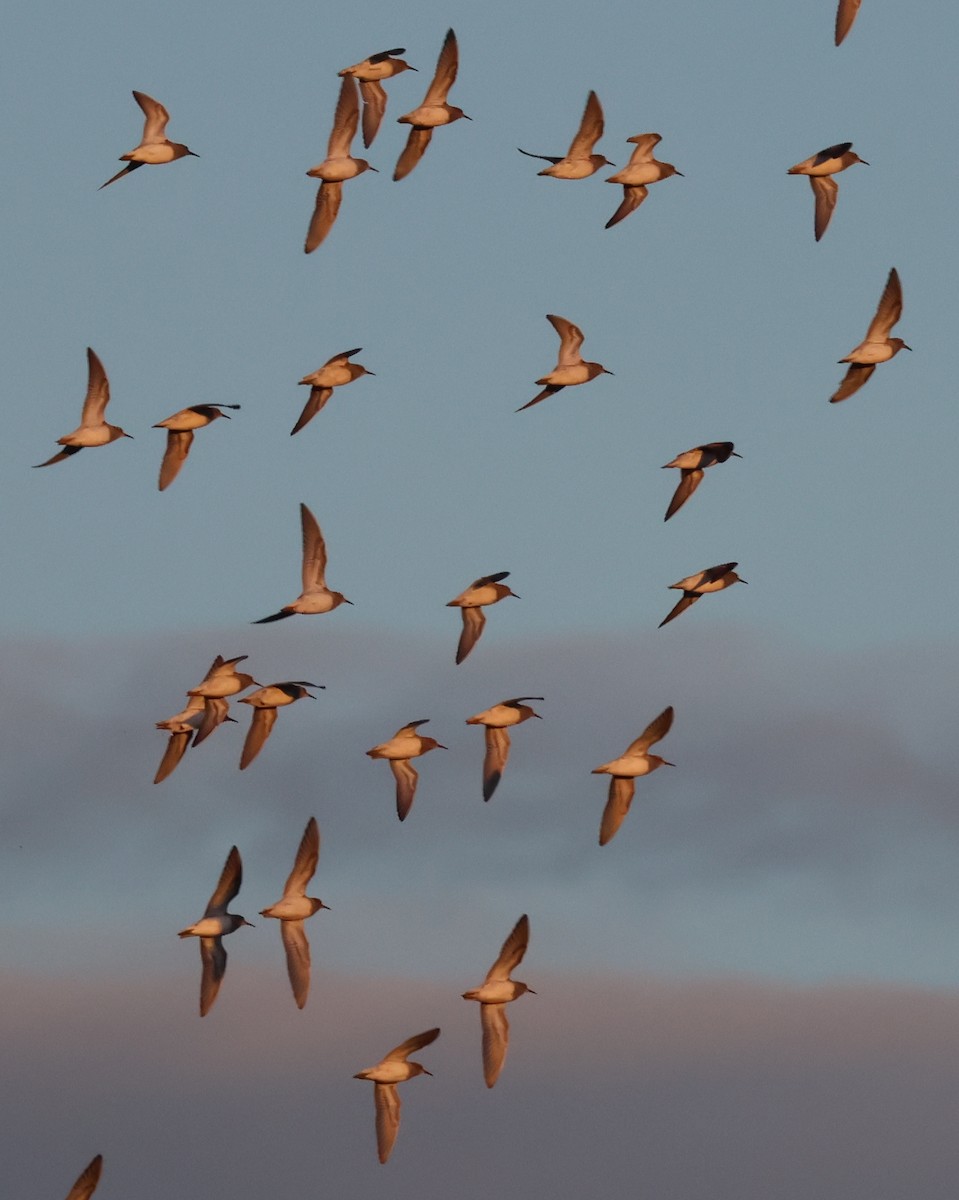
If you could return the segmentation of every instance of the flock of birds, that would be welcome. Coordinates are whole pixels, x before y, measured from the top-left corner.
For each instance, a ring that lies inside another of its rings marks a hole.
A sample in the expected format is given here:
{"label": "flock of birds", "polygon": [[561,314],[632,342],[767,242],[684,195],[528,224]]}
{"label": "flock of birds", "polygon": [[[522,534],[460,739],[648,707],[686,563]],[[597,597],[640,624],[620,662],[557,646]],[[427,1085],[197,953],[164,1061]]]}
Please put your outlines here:
{"label": "flock of birds", "polygon": [[[189,747],[199,745],[231,718],[228,701],[253,688],[238,700],[254,710],[238,764],[243,771],[256,759],[271,734],[279,710],[307,697],[323,685],[295,679],[262,685],[239,667],[248,656],[216,657],[202,681],[187,690],[185,708],[156,725],[170,735],[153,783],[163,783],[179,765]],[[321,181],[304,248],[309,254],[325,240],[338,216],[344,182],[374,167],[350,153],[362,114],[362,141],[368,149],[378,134],[388,102],[383,82],[414,68],[400,57],[405,49],[382,51],[338,73],[342,79],[325,160],[306,173]],[[259,914],[279,922],[291,990],[298,1009],[305,1008],[310,990],[311,955],[304,922],[328,905],[306,893],[319,863],[320,831],[315,817],[309,818],[280,899]],[[482,985],[462,994],[480,1005],[484,1082],[492,1089],[502,1072],[510,1038],[506,1006],[533,989],[511,977],[527,952],[530,922],[524,913],[506,938]],[[178,934],[199,939],[201,960],[200,1017],[210,1013],[228,966],[223,938],[251,922],[228,910],[241,889],[243,870],[240,852],[233,845],[201,919]],[[635,780],[673,763],[649,751],[671,730],[675,711],[669,705],[643,729],[622,755],[593,770],[610,777],[608,797],[600,822],[599,843],[606,845],[619,831],[634,796]],[[381,1164],[389,1159],[401,1121],[398,1084],[430,1071],[410,1056],[434,1043],[441,1031],[433,1027],[396,1045],[377,1064],[354,1075],[374,1084],[377,1153]],[[422,104],[397,120],[411,128],[392,178],[400,181],[416,167],[429,145],[434,130],[468,116],[447,100],[458,71],[458,43],[449,29]],[[893,267],[864,340],[841,361],[849,367],[831,402],[843,401],[862,387],[879,364],[910,346],[890,335],[902,312],[902,285]],[[273,623],[292,616],[328,613],[351,600],[326,585],[327,549],[320,526],[309,508],[301,503],[302,591],[294,601],[253,623]],[[54,465],[81,451],[133,436],[105,420],[110,394],[106,371],[96,352],[88,348],[88,383],[79,428],[57,440],[61,449],[38,467]],[[539,715],[528,703],[544,697],[522,696],[501,701],[465,721],[485,728],[482,798],[489,802],[501,780],[511,748],[509,729]],[[407,722],[389,739],[366,752],[371,759],[386,759],[394,776],[397,817],[403,822],[411,810],[419,777],[411,761],[445,745],[419,732],[426,718]],[[550,163],[538,174],[563,181],[587,178],[611,162],[594,149],[604,130],[603,109],[595,92],[590,90],[579,126],[564,156],[521,153]],[[606,181],[623,187],[623,200],[605,227],[617,225],[644,202],[650,185],[682,172],[653,156],[661,135],[643,132],[627,139],[634,147],[629,163]],[[536,381],[541,391],[517,412],[612,371],[581,356],[584,334],[570,319],[547,314],[561,342],[556,368]],[[241,407],[236,404],[205,403],[183,409],[153,426],[168,432],[158,480],[161,492],[174,481],[189,455],[195,431]],[[146,119],[141,144],[120,159],[127,164],[101,186],[106,187],[147,164],[160,165],[194,154],[187,146],[167,140],[168,110],[148,94],[132,92]],[[808,176],[815,197],[815,240],[826,232],[839,192],[834,176],[862,160],[846,142],[825,149],[790,168],[789,173]],[[460,609],[462,626],[454,661],[461,664],[476,646],[486,624],[484,609],[516,594],[503,582],[509,571],[479,577],[447,604]],[[323,409],[335,390],[373,372],[352,360],[360,348],[338,353],[299,383],[310,387],[309,398],[290,434],[297,434]],[[663,519],[670,520],[696,492],[707,469],[739,456],[730,441],[696,445],[664,465],[681,473]],[[670,586],[683,594],[660,624],[667,625],[703,596],[742,581],[732,561],[703,569]],[[66,1200],[90,1200],[101,1177],[102,1155],[97,1155],[77,1178]],[[858,13],[861,0],[839,0],[835,29],[836,46],[846,37]]]}

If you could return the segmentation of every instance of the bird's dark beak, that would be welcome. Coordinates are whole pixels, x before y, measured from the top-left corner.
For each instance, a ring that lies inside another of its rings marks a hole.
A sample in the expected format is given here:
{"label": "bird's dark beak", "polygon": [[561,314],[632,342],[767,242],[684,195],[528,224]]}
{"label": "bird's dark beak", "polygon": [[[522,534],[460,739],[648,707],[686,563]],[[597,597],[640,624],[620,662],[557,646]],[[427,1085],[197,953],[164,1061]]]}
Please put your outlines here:
{"label": "bird's dark beak", "polygon": [[370,170],[374,171],[375,173],[379,173],[378,169],[369,164],[367,164],[367,169]]}
{"label": "bird's dark beak", "polygon": [[742,458],[743,456],[737,452],[733,451],[731,453],[732,457],[733,456]]}
{"label": "bird's dark beak", "polygon": [[912,347],[909,346],[904,343],[902,348],[912,351]]}
{"label": "bird's dark beak", "polygon": [[603,372],[612,376],[614,375],[614,373],[605,368],[602,368]]}

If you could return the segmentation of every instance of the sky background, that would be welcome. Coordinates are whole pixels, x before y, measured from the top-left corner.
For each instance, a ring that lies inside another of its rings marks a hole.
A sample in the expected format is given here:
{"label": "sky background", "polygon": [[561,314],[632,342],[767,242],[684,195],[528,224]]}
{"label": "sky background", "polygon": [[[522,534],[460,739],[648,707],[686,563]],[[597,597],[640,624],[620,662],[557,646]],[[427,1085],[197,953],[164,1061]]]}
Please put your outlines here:
{"label": "sky background", "polygon": [[[796,4],[521,5],[360,4],[334,12],[296,1],[149,5],[12,3],[3,38],[0,119],[7,172],[1,297],[9,403],[0,453],[4,582],[0,859],[4,1163],[17,1197],[62,1196],[95,1152],[106,1158],[98,1197],[301,1197],[662,1196],[953,1200],[956,1174],[959,843],[953,697],[957,672],[953,352],[956,324],[954,108],[959,12],[942,0],[916,14],[888,0],[868,0],[842,48],[832,46],[833,0]],[[155,731],[218,655],[244,654],[257,680],[313,679],[327,690],[280,713],[273,736],[249,771],[237,772],[247,710],[153,787],[166,736]],[[388,81],[388,117],[367,157],[380,171],[346,182],[338,224],[314,255],[302,251],[339,85],[335,71],[393,45],[418,69]],[[658,156],[678,167],[623,224],[606,231],[620,188],[542,179],[516,149],[563,155],[592,87],[607,114],[600,151],[623,167],[635,132],[659,131]],[[332,907],[310,923],[314,988],[302,1014],[289,996],[278,929],[255,913],[278,898],[309,815],[324,838],[314,893]],[[533,932],[519,976],[538,992],[511,1007],[511,1055],[493,1092],[482,1085],[478,1007],[462,1003],[523,911]],[[198,1020],[198,948],[174,935],[201,915],[232,843],[244,855],[245,884],[233,907],[258,924],[228,939],[230,967],[214,1011]],[[677,719],[660,752],[678,765],[639,782],[633,810],[609,847],[595,844],[607,783],[588,772],[621,751],[669,703]],[[371,1088],[350,1078],[408,1036],[438,1024],[443,1036],[418,1056],[435,1074],[403,1085],[403,1123],[390,1164],[376,1163]],[[406,133],[393,119],[419,105],[449,25],[460,39],[461,70],[450,100],[474,118],[440,130],[412,176],[390,181]],[[827,404],[895,266],[903,279],[902,353],[843,405]],[[330,585],[355,602],[328,615],[253,627],[300,591],[299,502],[313,509],[328,541]],[[79,420],[90,344],[111,380],[110,419],[135,437],[34,472]],[[508,696],[535,694],[544,719],[517,728],[505,778],[488,806],[481,801],[482,734],[464,719]],[[448,749],[423,759],[410,819],[397,823],[390,772],[363,752],[419,717]],[[143,130],[134,87],[167,105],[170,136],[201,155],[98,189]],[[615,372],[516,415],[557,359],[549,311],[582,326],[585,356]],[[231,422],[200,431],[181,475],[162,496],[155,484],[166,435],[152,423],[197,402],[241,403]],[[822,243],[813,242],[813,193],[787,167],[844,139],[870,164],[839,175],[839,204]],[[468,662],[452,664],[461,621],[443,605],[479,575],[505,570],[522,600],[497,604]],[[294,438],[304,375],[355,345],[369,370]],[[693,500],[664,526],[676,475],[659,467],[694,444],[731,439],[743,457],[710,470]],[[657,630],[682,576],[733,559],[747,581]]]}

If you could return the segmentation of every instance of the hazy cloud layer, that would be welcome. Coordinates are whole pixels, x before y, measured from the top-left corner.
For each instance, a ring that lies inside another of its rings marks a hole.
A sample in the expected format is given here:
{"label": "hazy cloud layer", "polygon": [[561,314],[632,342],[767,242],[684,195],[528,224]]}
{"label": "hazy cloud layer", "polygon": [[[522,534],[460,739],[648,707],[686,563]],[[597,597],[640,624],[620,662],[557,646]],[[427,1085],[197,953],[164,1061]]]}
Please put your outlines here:
{"label": "hazy cloud layer", "polygon": [[[772,1195],[788,1200],[840,1195],[846,1200],[951,1200],[954,1190],[959,1062],[954,1051],[959,996],[875,987],[786,988],[754,982],[548,973],[534,968],[534,946],[522,971],[539,992],[512,1005],[512,1043],[502,1078],[491,1094],[482,1083],[477,1006],[459,1000],[459,987],[478,981],[483,964],[464,978],[423,980],[320,973],[309,1008],[297,1013],[278,976],[245,969],[238,949],[217,1008],[204,1022],[185,1010],[183,991],[197,982],[180,969],[167,976],[107,974],[97,980],[1,975],[0,1037],[6,1047],[2,1114],[10,1195],[59,1196],[93,1152],[106,1156],[102,1197],[230,1196],[237,1200],[325,1194],[431,1200],[489,1195],[618,1196],[638,1194],[716,1200]],[[404,1037],[438,1023],[443,1031],[438,1043],[417,1055],[435,1074],[403,1085],[403,1119],[394,1157],[384,1169],[375,1160],[372,1088],[350,1077]]]}
{"label": "hazy cloud layer", "polygon": [[[946,946],[959,897],[958,773],[951,755],[950,714],[936,701],[952,684],[956,647],[923,645],[844,657],[737,631],[718,644],[695,627],[675,643],[661,633],[504,645],[492,627],[467,664],[454,669],[455,620],[446,639],[398,639],[319,618],[274,630],[89,644],[6,644],[2,730],[7,788],[0,855],[12,960],[49,968],[171,955],[170,933],[200,915],[231,843],[239,844],[247,867],[238,910],[252,914],[277,897],[307,816],[317,815],[324,839],[316,891],[335,911],[322,920],[334,966],[424,973],[440,968],[466,931],[494,943],[523,910],[532,913],[541,961],[558,969],[581,962],[609,969],[741,970],[802,979],[858,976],[948,984],[958,977]],[[249,710],[188,756],[166,784],[150,783],[165,744],[152,722],[175,711],[215,654],[243,652],[259,679],[312,678],[328,689],[282,712],[261,757],[242,775],[236,767]],[[678,712],[663,751],[678,765],[639,782],[632,811],[615,841],[601,851],[595,843],[607,786],[590,768],[616,755],[667,702]],[[421,785],[408,821],[396,822],[390,771],[363,753],[408,720],[426,716],[448,749],[420,760]],[[510,764],[492,802],[481,800],[482,736],[464,718],[506,696],[536,693],[544,718],[515,729]],[[266,954],[259,930],[251,954]]]}

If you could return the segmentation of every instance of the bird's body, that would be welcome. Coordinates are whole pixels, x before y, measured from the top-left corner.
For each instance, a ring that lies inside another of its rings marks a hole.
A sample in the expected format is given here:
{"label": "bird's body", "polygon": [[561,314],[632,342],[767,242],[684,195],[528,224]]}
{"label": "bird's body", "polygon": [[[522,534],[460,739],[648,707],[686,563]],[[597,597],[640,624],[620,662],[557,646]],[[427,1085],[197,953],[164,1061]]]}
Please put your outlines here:
{"label": "bird's body", "polygon": [[602,107],[595,92],[590,90],[578,130],[565,156],[555,157],[535,154],[519,149],[520,153],[550,162],[551,166],[537,173],[542,176],[565,180],[576,180],[589,177],[605,165],[614,165],[601,154],[594,153],[595,144],[602,137],[604,129],[604,119]]}
{"label": "bird's body", "polygon": [[153,426],[167,430],[167,445],[161,465],[158,486],[160,491],[165,490],[176,477],[187,458],[194,438],[194,431],[205,426],[222,417],[229,419],[228,414],[222,411],[225,407],[236,411],[241,405],[213,403],[191,406],[176,413]]}
{"label": "bird's body", "polygon": [[376,53],[360,63],[339,71],[340,77],[349,76],[358,80],[363,107],[362,126],[364,147],[368,148],[375,138],[385,113],[387,96],[381,82],[407,70],[417,71],[403,60],[393,56],[405,53],[403,47]]}
{"label": "bird's body", "polygon": [[677,617],[703,595],[722,590],[738,582],[744,582],[734,570],[738,563],[732,562],[715,566],[696,573],[670,586],[670,589],[681,590],[684,594],[660,624],[660,628]]}
{"label": "bird's body", "polygon": [[204,717],[198,729],[194,745],[201,744],[228,716],[229,708],[227,699],[252,686],[260,686],[251,675],[236,670],[236,664],[245,661],[248,655],[241,655],[227,660],[218,655],[200,684],[188,691],[187,695],[202,703],[204,710]]}
{"label": "bird's body", "polygon": [[542,700],[543,697],[524,696],[502,701],[491,708],[466,719],[467,724],[484,725],[486,750],[483,769],[483,797],[485,802],[490,799],[499,783],[508,759],[510,748],[509,728],[531,718],[539,718],[539,714],[522,701],[531,700]]}
{"label": "bird's body", "polygon": [[516,411],[522,411],[553,395],[566,386],[577,385],[590,381],[602,373],[614,374],[598,363],[585,361],[580,352],[584,339],[582,331],[568,319],[552,314],[547,314],[547,320],[552,324],[560,339],[560,350],[557,365],[554,370],[535,382],[545,389]]}
{"label": "bird's body", "polygon": [[121,161],[125,161],[128,165],[101,186],[100,190],[143,165],[158,165],[168,163],[186,156],[198,156],[185,145],[169,141],[164,134],[170,115],[162,104],[144,93],[133,90],[133,95],[145,116],[143,137],[140,144],[132,151],[119,157]]}
{"label": "bird's body", "polygon": [[484,1078],[488,1088],[492,1088],[498,1079],[508,1050],[509,1028],[505,1005],[532,990],[525,983],[510,979],[511,973],[523,959],[529,942],[529,917],[523,914],[504,943],[496,961],[490,969],[482,986],[462,994],[464,999],[481,1003],[481,1017]]}
{"label": "bird's body", "polygon": [[449,29],[439,56],[435,73],[421,106],[398,118],[397,122],[412,125],[406,145],[397,162],[393,177],[394,181],[402,179],[411,172],[419,162],[431,140],[433,129],[453,122],[461,118],[469,119],[461,109],[447,104],[447,96],[456,78],[458,70],[458,46],[454,31]]}
{"label": "bird's body", "polygon": [[375,1086],[374,1092],[378,1157],[381,1164],[388,1162],[398,1131],[400,1120],[401,1102],[395,1086],[421,1074],[432,1075],[421,1063],[408,1061],[408,1055],[434,1042],[440,1033],[440,1028],[433,1028],[410,1038],[389,1052],[380,1063],[354,1074],[354,1078],[373,1082]]}
{"label": "bird's body", "polygon": [[491,605],[508,596],[519,598],[507,585],[501,584],[501,580],[509,576],[510,572],[499,572],[476,580],[460,595],[447,603],[447,607],[457,607],[461,609],[463,627],[458,644],[455,661],[458,665],[466,658],[478,640],[485,625],[485,617],[482,611],[482,607]]}
{"label": "bird's body", "polygon": [[101,361],[93,349],[87,348],[88,368],[88,386],[83,405],[80,427],[56,441],[63,449],[37,467],[44,467],[63,461],[83,449],[106,445],[118,439],[132,437],[119,427],[109,424],[104,420],[106,409],[110,399],[109,381]]}
{"label": "bird's body", "polygon": [[156,724],[157,729],[169,732],[170,736],[162,759],[153,782],[159,784],[169,777],[180,763],[185,752],[204,719],[205,702],[201,697],[191,696],[188,703],[181,712]]}
{"label": "bird's body", "polygon": [[658,161],[654,156],[654,148],[662,139],[658,133],[645,133],[632,136],[627,141],[635,144],[629,164],[605,181],[623,186],[624,197],[618,209],[606,224],[605,228],[611,228],[639,207],[648,195],[648,186],[674,175],[683,176],[672,164]]}
{"label": "bird's body", "polygon": [[358,363],[349,362],[350,357],[361,352],[361,347],[335,354],[319,369],[300,380],[299,384],[311,387],[310,395],[298,420],[291,432],[291,436],[299,432],[325,405],[331,396],[334,388],[348,384],[363,376],[375,374]]}
{"label": "bird's body", "polygon": [[611,776],[608,799],[601,822],[599,842],[603,846],[614,837],[629,810],[635,790],[634,780],[650,773],[663,765],[674,765],[660,756],[648,754],[650,747],[666,735],[671,727],[674,716],[674,709],[670,706],[658,715],[630,745],[622,756],[593,770],[593,774],[607,774]]}
{"label": "bird's body", "polygon": [[240,770],[244,770],[257,756],[271,733],[277,718],[277,710],[304,698],[316,699],[307,689],[311,687],[321,689],[325,686],[305,681],[286,681],[264,686],[239,701],[253,707],[253,715],[241,755]]}
{"label": "bird's body", "polygon": [[409,723],[397,731],[389,741],[374,747],[365,753],[371,758],[388,760],[396,783],[396,807],[399,820],[404,821],[413,803],[419,775],[409,760],[423,755],[437,748],[447,748],[431,737],[420,735],[416,730],[429,719],[421,719]]}
{"label": "bird's body", "polygon": [[325,541],[315,517],[305,504],[300,504],[302,540],[302,592],[297,599],[277,612],[254,622],[256,624],[271,623],[296,614],[309,615],[330,612],[340,605],[353,603],[343,595],[327,588],[325,578],[327,555]]}
{"label": "bird's body", "polygon": [[233,846],[228,856],[216,888],[200,921],[178,933],[179,938],[195,936],[200,939],[201,958],[203,966],[200,999],[200,1016],[205,1016],[215,1001],[226,970],[227,955],[222,943],[223,937],[250,923],[240,915],[228,913],[228,908],[240,889],[242,882],[242,863],[237,847]]}
{"label": "bird's body", "polygon": [[865,340],[839,362],[851,364],[840,386],[830,399],[833,404],[851,396],[865,384],[875,370],[875,366],[892,358],[902,349],[912,350],[902,339],[889,337],[889,333],[901,316],[903,302],[901,285],[897,271],[894,267],[890,272],[875,315],[869,327]]}
{"label": "bird's body", "polygon": [[329,233],[338,214],[342,197],[342,183],[368,170],[374,170],[366,160],[352,157],[351,146],[359,120],[359,100],[356,83],[350,75],[344,75],[342,81],[325,160],[307,171],[307,175],[321,180],[305,243],[305,252],[310,253],[320,245]]}
{"label": "bird's body", "polygon": [[701,445],[680,454],[670,462],[664,465],[663,469],[672,468],[680,469],[681,474],[680,479],[663,520],[669,520],[693,494],[702,480],[705,470],[714,465],[726,462],[731,456],[742,457],[735,452],[733,442],[715,442]]}
{"label": "bird's body", "polygon": [[306,896],[306,889],[316,870],[320,848],[320,835],[315,817],[310,817],[298,848],[293,869],[286,882],[282,898],[275,904],[261,911],[261,916],[278,919],[281,923],[281,933],[285,951],[288,975],[296,1004],[300,1009],[304,1008],[309,993],[311,960],[309,943],[303,922],[322,908],[329,908],[320,899]]}
{"label": "bird's body", "polygon": [[870,165],[851,150],[852,143],[841,143],[829,147],[790,168],[787,174],[808,176],[815,200],[814,232],[816,241],[820,240],[828,226],[838,198],[838,183],[831,177],[857,163]]}

